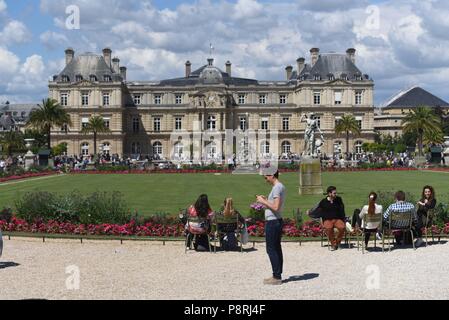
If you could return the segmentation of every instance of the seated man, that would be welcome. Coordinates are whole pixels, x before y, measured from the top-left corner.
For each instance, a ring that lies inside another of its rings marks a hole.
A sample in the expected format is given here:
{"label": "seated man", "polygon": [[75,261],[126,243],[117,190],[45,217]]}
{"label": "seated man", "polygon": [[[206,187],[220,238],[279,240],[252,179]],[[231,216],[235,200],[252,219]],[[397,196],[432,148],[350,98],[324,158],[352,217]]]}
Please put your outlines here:
{"label": "seated man", "polygon": [[[321,200],[317,207],[310,211],[309,210],[309,215],[313,218],[323,218],[323,225],[332,247],[332,250],[337,250],[344,236],[346,228],[346,219],[344,205],[342,200],[339,196],[338,198],[336,188],[332,186],[327,189],[327,196],[325,199]],[[337,237],[335,239],[334,231],[335,227],[338,231]]]}
{"label": "seated man", "polygon": [[[384,213],[383,220],[383,225],[388,227],[389,216],[394,212],[400,213],[411,212],[413,213],[413,218],[416,222],[416,215],[415,206],[411,203],[405,201],[405,194],[402,190],[395,193],[395,198],[396,202],[390,205]],[[406,227],[407,222],[404,222],[392,225],[391,227],[400,229]],[[402,234],[403,233],[395,235],[396,243],[401,244]]]}

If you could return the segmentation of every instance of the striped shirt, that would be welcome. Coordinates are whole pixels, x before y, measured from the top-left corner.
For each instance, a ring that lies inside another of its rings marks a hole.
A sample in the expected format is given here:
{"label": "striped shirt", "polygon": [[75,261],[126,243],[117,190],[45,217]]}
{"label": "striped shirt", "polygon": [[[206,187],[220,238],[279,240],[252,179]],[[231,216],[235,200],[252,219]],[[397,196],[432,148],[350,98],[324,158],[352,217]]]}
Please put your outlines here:
{"label": "striped shirt", "polygon": [[[395,203],[394,203],[388,207],[388,208],[384,213],[384,221],[388,222],[389,220],[390,215],[394,212],[399,213],[412,212],[413,216],[413,220],[417,221],[416,220],[416,213],[415,206],[411,203],[403,201],[399,201]],[[409,224],[408,223],[407,221],[400,221],[400,223],[397,223],[393,225],[393,227],[400,228],[405,227]]]}

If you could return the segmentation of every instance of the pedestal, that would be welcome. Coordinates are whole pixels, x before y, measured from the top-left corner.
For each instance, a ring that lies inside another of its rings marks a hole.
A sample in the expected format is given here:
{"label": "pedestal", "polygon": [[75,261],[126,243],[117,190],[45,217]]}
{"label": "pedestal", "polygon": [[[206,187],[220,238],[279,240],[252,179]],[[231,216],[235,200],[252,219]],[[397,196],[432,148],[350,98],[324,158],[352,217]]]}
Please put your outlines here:
{"label": "pedestal", "polygon": [[446,136],[445,139],[444,148],[443,153],[446,167],[447,166],[449,166],[449,136]]}
{"label": "pedestal", "polygon": [[319,159],[308,158],[304,158],[300,165],[300,182],[299,195],[322,195],[323,193],[321,173],[321,164]]}
{"label": "pedestal", "polygon": [[25,170],[28,171],[31,167],[35,165],[35,156],[30,150],[25,156]]}

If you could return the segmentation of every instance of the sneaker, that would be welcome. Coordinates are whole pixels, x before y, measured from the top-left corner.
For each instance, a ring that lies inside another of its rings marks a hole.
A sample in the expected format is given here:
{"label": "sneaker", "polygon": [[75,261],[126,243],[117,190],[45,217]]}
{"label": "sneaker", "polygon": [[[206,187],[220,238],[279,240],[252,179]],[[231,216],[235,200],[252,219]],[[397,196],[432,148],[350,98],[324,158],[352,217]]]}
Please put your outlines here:
{"label": "sneaker", "polygon": [[418,238],[415,242],[415,247],[419,247],[423,245],[424,243],[424,241],[420,238]]}
{"label": "sneaker", "polygon": [[267,279],[264,279],[263,283],[266,285],[280,285],[282,284],[282,280],[281,279],[277,279],[273,277],[271,277]]}
{"label": "sneaker", "polygon": [[352,226],[349,222],[346,222],[346,230],[350,232],[351,233],[353,233],[354,230]]}
{"label": "sneaker", "polygon": [[377,240],[382,240],[382,234],[379,232],[377,232],[376,235]]}

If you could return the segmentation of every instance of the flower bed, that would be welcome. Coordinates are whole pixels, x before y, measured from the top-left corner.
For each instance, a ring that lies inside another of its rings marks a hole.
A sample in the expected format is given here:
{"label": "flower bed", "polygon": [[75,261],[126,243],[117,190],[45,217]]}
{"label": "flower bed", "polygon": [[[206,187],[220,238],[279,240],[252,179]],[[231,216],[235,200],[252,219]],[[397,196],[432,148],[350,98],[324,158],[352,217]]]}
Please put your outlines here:
{"label": "flower bed", "polygon": [[183,169],[179,170],[175,169],[168,169],[166,170],[137,170],[115,171],[72,171],[71,174],[182,174],[205,173],[231,173],[231,171],[226,169],[224,170],[195,170]]}
{"label": "flower bed", "polygon": [[30,173],[29,173],[18,175],[11,176],[3,178],[0,178],[0,183],[5,182],[13,181],[16,180],[20,180],[30,178],[48,176],[52,175],[57,174],[57,172],[49,171],[46,172]]}

